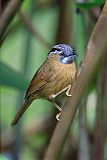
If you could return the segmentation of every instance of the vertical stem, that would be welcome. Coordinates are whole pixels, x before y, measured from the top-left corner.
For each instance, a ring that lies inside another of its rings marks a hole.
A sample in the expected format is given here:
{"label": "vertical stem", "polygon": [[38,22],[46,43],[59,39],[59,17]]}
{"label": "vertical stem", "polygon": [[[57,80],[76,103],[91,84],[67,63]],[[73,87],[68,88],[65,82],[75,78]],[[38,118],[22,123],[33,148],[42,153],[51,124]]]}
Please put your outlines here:
{"label": "vertical stem", "polygon": [[[85,93],[81,100],[79,104],[79,120],[78,118],[79,124],[79,144],[78,159],[81,160],[86,160],[90,159],[89,156],[89,148],[87,127],[87,120],[86,107],[87,97],[88,95],[86,90]],[[77,61],[77,65],[79,65],[81,60],[83,57],[84,52],[86,44],[86,33],[85,35],[86,28],[85,21],[86,23],[85,15],[84,11],[83,11],[79,8],[75,8],[76,14],[74,14],[74,27],[75,35],[76,39],[75,40],[77,53],[79,54],[79,58],[78,56],[76,63]],[[83,1],[84,3],[84,0]]]}
{"label": "vertical stem", "polygon": [[[23,59],[22,64],[23,65],[22,68],[23,76],[24,74],[27,78],[29,75],[29,67],[30,69],[29,64],[31,55],[30,50],[31,52],[31,33],[29,32],[23,31],[27,33],[25,34],[24,32],[24,35],[26,35],[26,37],[25,50]],[[19,121],[19,125],[14,128],[14,136],[15,140],[14,145],[15,146],[14,149],[14,154],[15,160],[18,160],[19,158],[21,147],[22,140],[21,139],[21,134],[22,136],[21,129],[21,124]],[[17,105],[15,106],[18,106],[18,110],[20,108],[20,104],[21,104],[23,100],[24,95],[22,92],[18,94],[17,99]],[[34,0],[31,1],[30,11],[29,13],[31,18],[33,18],[33,16],[35,9],[34,11],[34,6],[33,2]]]}
{"label": "vertical stem", "polygon": [[[105,56],[102,61],[101,65],[100,66],[100,72],[98,80],[98,84],[97,97],[97,102],[96,113],[96,117],[95,134],[95,159],[100,160],[104,159],[104,147],[107,131],[107,127],[105,126],[107,118],[106,118],[107,116],[105,114],[107,110],[106,108],[107,108],[107,69],[106,71],[107,65],[107,56]],[[104,105],[106,104],[106,106]],[[105,102],[106,100],[106,103]]]}
{"label": "vertical stem", "polygon": [[71,3],[72,2],[63,0],[58,0],[59,12],[58,28],[57,30],[56,41],[58,43],[66,43],[71,44],[72,32],[72,27],[71,29],[72,25],[72,20],[71,5],[70,7]]}

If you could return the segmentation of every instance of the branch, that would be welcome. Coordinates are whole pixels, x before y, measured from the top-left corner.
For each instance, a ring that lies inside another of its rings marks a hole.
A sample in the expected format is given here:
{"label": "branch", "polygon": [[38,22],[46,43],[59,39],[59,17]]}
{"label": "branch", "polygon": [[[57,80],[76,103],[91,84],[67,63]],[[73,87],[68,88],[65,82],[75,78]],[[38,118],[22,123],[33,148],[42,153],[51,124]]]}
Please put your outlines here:
{"label": "branch", "polygon": [[36,39],[38,38],[40,42],[43,42],[41,43],[45,45],[45,48],[46,46],[49,50],[51,47],[51,46],[40,34],[36,29],[37,28],[34,28],[32,23],[29,17],[27,16],[26,15],[23,11],[20,11],[19,14],[21,19],[23,23],[26,27],[32,34]]}
{"label": "branch", "polygon": [[1,39],[5,32],[8,26],[12,20],[14,16],[19,8],[23,0],[10,0],[5,9],[1,17],[0,22],[0,39]]}
{"label": "branch", "polygon": [[104,57],[105,49],[107,53],[107,0],[106,1],[106,2],[102,12],[95,27],[91,37],[88,44],[86,51],[86,54],[81,64],[81,66],[77,73],[77,78],[74,83],[72,87],[71,92],[72,97],[68,98],[67,99],[64,106],[61,116],[61,120],[60,124],[59,121],[56,126],[55,130],[52,137],[48,148],[45,155],[44,160],[50,160],[48,159],[55,160],[59,159],[60,154],[61,152],[67,136],[71,125],[73,121],[75,114],[77,110],[79,101],[85,89],[88,84],[94,70],[98,64],[98,63],[103,55]]}

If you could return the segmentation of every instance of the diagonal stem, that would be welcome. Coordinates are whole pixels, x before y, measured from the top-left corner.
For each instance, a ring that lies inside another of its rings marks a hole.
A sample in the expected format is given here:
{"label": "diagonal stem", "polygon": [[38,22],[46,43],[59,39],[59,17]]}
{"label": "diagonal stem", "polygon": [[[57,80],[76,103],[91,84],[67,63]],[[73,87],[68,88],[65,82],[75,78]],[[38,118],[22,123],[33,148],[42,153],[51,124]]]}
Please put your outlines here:
{"label": "diagonal stem", "polygon": [[88,84],[93,72],[97,66],[100,59],[104,56],[105,52],[105,50],[107,54],[107,0],[101,14],[95,27],[90,39],[86,50],[86,54],[81,64],[81,66],[79,70],[78,69],[77,77],[72,87],[71,92],[72,97],[69,97],[66,101],[61,116],[61,121],[57,123],[56,127],[54,132],[47,150],[45,155],[44,160],[55,160],[59,159],[60,155],[61,152],[67,136],[71,125],[73,121],[74,117],[78,107],[77,108],[80,99],[85,89]]}
{"label": "diagonal stem", "polygon": [[1,40],[6,30],[13,18],[20,6],[23,1],[24,0],[10,0],[7,5],[0,19],[0,38]]}

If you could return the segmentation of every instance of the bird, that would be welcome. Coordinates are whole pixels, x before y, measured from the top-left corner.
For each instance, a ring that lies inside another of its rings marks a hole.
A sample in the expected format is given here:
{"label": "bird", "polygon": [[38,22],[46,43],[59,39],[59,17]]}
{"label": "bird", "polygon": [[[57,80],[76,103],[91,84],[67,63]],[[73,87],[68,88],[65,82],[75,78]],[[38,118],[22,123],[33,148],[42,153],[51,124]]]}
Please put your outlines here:
{"label": "bird", "polygon": [[11,126],[15,126],[24,113],[30,105],[35,99],[44,99],[52,102],[55,107],[60,111],[56,116],[56,118],[59,122],[60,120],[60,118],[59,117],[61,113],[62,109],[55,101],[55,98],[63,92],[65,92],[65,95],[68,96],[73,96],[70,94],[70,90],[75,79],[76,73],[77,68],[76,67],[75,58],[77,55],[72,47],[66,44],[57,44],[53,46],[49,52],[45,61],[44,62],[37,71],[34,76],[30,83],[25,95],[24,103],[21,106],[19,110],[13,120],[11,124]]}

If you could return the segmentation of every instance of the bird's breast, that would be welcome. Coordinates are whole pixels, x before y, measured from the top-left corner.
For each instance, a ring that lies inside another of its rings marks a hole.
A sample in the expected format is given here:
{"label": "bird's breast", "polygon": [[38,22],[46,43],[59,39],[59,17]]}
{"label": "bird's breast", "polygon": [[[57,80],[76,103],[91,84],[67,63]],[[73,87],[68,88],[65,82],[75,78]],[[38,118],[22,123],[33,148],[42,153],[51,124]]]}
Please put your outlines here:
{"label": "bird's breast", "polygon": [[57,90],[61,90],[70,84],[72,84],[75,77],[76,71],[76,67],[74,62],[71,64],[67,64],[57,63],[57,61],[55,65],[54,63],[55,72],[57,76],[56,81],[56,85],[55,83],[56,89]]}
{"label": "bird's breast", "polygon": [[[50,73],[51,71],[51,76],[48,83],[47,84],[43,90],[41,90],[41,92],[43,96],[43,98],[47,98],[51,96],[52,95],[57,93],[63,89],[67,86],[71,84],[71,86],[75,77],[76,71],[76,66],[74,62],[71,64],[63,64],[57,61],[52,61],[51,66]],[[50,74],[49,72],[48,74]]]}

